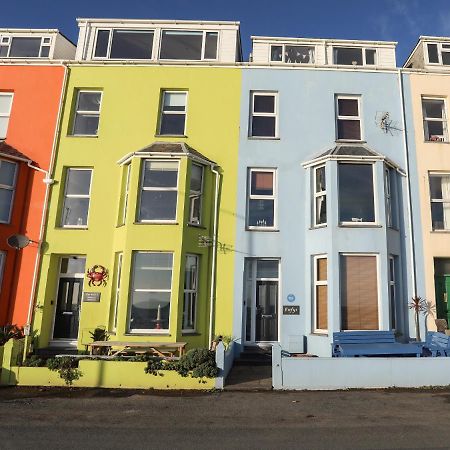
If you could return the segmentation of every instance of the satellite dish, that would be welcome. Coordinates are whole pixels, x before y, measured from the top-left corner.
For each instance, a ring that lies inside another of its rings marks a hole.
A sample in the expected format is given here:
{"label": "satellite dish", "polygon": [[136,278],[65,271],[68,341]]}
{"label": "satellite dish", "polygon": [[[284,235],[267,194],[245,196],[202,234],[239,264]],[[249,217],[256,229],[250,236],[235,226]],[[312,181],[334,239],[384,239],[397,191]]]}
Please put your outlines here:
{"label": "satellite dish", "polygon": [[13,248],[17,249],[21,249],[29,245],[33,241],[28,238],[27,236],[18,234],[17,234],[10,236],[7,240],[8,245]]}

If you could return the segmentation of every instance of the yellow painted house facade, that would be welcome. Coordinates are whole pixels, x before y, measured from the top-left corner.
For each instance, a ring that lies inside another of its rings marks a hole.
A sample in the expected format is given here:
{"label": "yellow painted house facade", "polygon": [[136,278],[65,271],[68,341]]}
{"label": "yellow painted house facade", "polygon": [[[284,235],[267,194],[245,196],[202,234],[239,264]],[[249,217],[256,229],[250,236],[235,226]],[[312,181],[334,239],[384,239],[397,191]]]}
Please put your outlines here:
{"label": "yellow painted house facade", "polygon": [[32,326],[36,348],[58,347],[83,349],[92,339],[90,332],[97,328],[105,329],[116,341],[187,342],[187,348],[207,347],[215,334],[232,335],[234,243],[235,237],[236,184],[241,82],[241,73],[236,64],[241,58],[238,24],[229,22],[197,23],[193,22],[107,21],[81,19],[76,61],[69,64],[64,104],[59,133],[41,265]]}

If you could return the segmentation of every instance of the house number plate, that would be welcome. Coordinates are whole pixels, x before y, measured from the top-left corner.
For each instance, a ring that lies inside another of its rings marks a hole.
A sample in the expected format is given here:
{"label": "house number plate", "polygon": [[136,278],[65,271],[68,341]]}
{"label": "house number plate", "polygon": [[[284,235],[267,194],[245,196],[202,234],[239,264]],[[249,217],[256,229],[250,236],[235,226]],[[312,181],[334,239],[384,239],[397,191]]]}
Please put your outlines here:
{"label": "house number plate", "polygon": [[283,315],[299,315],[300,313],[300,306],[298,305],[283,305]]}
{"label": "house number plate", "polygon": [[84,292],[83,297],[83,302],[100,302],[100,292]]}

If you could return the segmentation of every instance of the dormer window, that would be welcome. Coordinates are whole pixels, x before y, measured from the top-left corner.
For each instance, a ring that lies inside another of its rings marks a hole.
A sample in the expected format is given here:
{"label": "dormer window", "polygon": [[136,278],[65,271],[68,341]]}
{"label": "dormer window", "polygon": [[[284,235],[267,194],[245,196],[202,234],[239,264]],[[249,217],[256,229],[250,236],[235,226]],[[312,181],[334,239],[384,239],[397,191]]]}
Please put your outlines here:
{"label": "dormer window", "polygon": [[218,38],[218,32],[208,31],[203,31],[163,30],[162,33],[160,53],[160,59],[169,60],[190,60],[194,61],[207,60],[217,60]]}
{"label": "dormer window", "polygon": [[315,49],[311,46],[289,45],[281,44],[283,45],[271,45],[271,62],[281,62],[295,64],[314,64],[315,60]]}
{"label": "dormer window", "polygon": [[366,66],[376,65],[376,50],[368,48],[348,47],[333,47],[333,52],[334,64],[341,65]]}
{"label": "dormer window", "polygon": [[433,64],[450,65],[450,43],[446,44],[442,43],[427,43],[428,63]]}
{"label": "dormer window", "polygon": [[119,59],[137,60],[142,59],[151,59],[154,35],[154,30],[136,30],[117,29],[113,30],[98,30],[97,32],[94,55],[94,58]]}
{"label": "dormer window", "polygon": [[39,58],[37,57],[45,58],[49,57],[51,42],[51,38],[49,37],[12,36],[3,36],[0,40],[0,57],[19,58]]}

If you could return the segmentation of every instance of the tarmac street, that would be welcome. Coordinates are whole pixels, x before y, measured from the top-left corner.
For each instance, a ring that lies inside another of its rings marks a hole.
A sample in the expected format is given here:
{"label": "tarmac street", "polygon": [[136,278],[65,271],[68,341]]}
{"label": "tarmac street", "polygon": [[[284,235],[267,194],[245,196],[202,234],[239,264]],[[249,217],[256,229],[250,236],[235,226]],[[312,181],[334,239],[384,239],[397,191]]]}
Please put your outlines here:
{"label": "tarmac street", "polygon": [[235,391],[215,392],[168,392],[86,389],[26,388],[1,388],[0,393],[1,420],[0,425],[0,449],[7,449],[160,449],[299,449],[395,449],[450,448],[450,390],[397,390],[310,392],[239,392]]}

